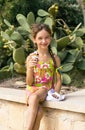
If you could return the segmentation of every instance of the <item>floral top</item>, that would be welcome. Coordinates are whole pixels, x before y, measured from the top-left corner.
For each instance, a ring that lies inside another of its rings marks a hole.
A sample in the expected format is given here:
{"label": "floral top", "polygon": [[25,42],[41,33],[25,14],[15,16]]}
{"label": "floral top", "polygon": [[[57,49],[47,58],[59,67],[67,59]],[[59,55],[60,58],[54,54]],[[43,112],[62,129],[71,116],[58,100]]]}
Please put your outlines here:
{"label": "floral top", "polygon": [[[54,68],[55,70],[54,65],[52,58],[51,58],[49,62],[46,62],[38,61],[37,65],[34,67],[34,74],[33,72],[34,80],[32,86],[27,85],[26,90],[28,95],[30,95],[30,91],[32,93],[39,89],[43,87],[47,89],[48,90],[52,88],[53,86],[53,82],[54,78],[53,80],[54,76],[53,77],[54,73]],[[56,73],[57,75],[61,73],[57,71],[59,70],[58,69],[61,67],[57,68],[56,69]],[[36,57],[38,53],[37,52],[36,50],[34,53],[34,54]]]}
{"label": "floral top", "polygon": [[34,72],[34,81],[33,85],[37,86],[35,87],[40,87],[44,85],[49,89],[52,87],[52,82],[53,78],[54,66],[53,61],[51,58],[49,62],[45,62],[39,61],[37,65],[36,67],[35,65]]}

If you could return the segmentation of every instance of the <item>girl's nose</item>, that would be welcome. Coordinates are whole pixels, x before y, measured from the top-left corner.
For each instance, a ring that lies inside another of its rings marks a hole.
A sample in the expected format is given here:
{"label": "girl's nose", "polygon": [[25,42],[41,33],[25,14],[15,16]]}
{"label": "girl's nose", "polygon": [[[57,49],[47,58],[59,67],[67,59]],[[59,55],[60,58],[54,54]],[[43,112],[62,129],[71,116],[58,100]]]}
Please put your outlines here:
{"label": "girl's nose", "polygon": [[46,40],[44,39],[42,39],[43,44]]}

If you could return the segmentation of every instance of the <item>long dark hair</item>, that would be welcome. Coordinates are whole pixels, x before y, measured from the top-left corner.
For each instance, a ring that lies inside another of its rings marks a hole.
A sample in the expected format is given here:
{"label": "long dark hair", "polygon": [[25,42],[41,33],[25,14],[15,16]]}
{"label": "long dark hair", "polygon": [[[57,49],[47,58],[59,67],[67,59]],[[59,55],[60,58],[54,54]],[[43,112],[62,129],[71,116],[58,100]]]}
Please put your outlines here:
{"label": "long dark hair", "polygon": [[56,68],[57,67],[56,62],[54,55],[54,52],[53,54],[50,44],[48,50],[49,48],[49,52],[53,60],[54,64],[54,68]]}

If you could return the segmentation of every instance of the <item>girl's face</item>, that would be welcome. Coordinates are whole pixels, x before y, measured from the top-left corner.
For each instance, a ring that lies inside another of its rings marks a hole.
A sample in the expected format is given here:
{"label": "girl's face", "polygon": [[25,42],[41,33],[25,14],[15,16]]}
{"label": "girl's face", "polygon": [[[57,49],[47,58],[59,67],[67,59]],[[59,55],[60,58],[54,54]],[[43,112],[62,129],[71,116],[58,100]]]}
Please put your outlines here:
{"label": "girl's face", "polygon": [[49,48],[48,47],[51,41],[51,37],[49,33],[48,31],[47,33],[47,31],[43,29],[44,30],[39,31],[37,34],[35,39],[34,40],[35,43],[37,43],[37,47],[43,49]]}

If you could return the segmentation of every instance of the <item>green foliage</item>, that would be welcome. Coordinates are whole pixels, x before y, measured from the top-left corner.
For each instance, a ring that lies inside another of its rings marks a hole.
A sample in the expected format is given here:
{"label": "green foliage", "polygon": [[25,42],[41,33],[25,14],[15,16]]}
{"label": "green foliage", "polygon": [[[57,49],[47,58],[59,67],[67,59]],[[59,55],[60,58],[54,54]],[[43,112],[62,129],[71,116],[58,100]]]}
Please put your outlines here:
{"label": "green foliage", "polygon": [[[26,70],[25,66],[25,62],[26,56],[30,54],[34,49],[33,43],[32,43],[30,35],[30,28],[31,24],[36,23],[45,23],[49,25],[52,30],[52,36],[53,38],[51,44],[52,51],[57,54],[58,54],[61,60],[62,76],[62,80],[63,84],[67,84],[66,85],[71,83],[71,79],[68,73],[74,69],[74,67],[81,70],[85,70],[85,45],[82,38],[85,34],[85,28],[83,27],[81,27],[81,23],[80,23],[73,29],[71,29],[63,19],[59,18],[57,18],[57,16],[59,12],[59,8],[58,4],[53,4],[53,5],[49,7],[47,11],[42,9],[39,9],[37,12],[37,17],[33,12],[29,12],[26,16],[20,13],[16,15],[16,19],[19,25],[16,27],[9,22],[9,21],[5,19],[4,21],[8,28],[5,31],[1,30],[0,41],[1,57],[0,56],[1,70],[2,70],[3,65],[7,65],[6,61],[4,64],[4,58],[7,58],[9,68],[11,68],[11,72],[13,75],[13,68],[17,73],[24,74],[25,74]],[[4,52],[5,50],[5,55],[3,52],[2,54],[2,50]],[[11,64],[12,62],[13,64],[13,65]]]}
{"label": "green foliage", "polygon": [[85,4],[85,0],[83,0],[84,5]]}
{"label": "green foliage", "polygon": [[[69,26],[74,27],[78,25],[78,23],[82,22],[83,24],[83,18],[81,9],[77,3],[76,0],[63,0],[65,1],[59,0],[37,0],[37,3],[36,0],[28,0],[30,1],[26,0],[0,0],[0,23],[3,22],[4,17],[5,18],[9,21],[14,25],[17,26],[18,24],[17,25],[16,15],[19,14],[24,14],[22,15],[27,16],[28,12],[32,11],[35,15],[35,17],[37,16],[37,12],[40,8],[41,9],[48,11],[48,8],[55,4],[59,5],[57,7],[59,8],[55,8],[55,11],[57,13],[52,13],[53,10],[54,12],[54,8],[50,8],[49,11],[51,10],[52,16],[53,14],[55,17],[63,19]],[[3,23],[2,27],[6,27]],[[74,15],[75,14],[77,15]]]}
{"label": "green foliage", "polygon": [[26,75],[24,74],[26,74],[26,70],[25,65],[17,64],[19,63],[14,63],[14,69],[17,73],[22,74]]}
{"label": "green foliage", "polygon": [[25,65],[25,55],[24,50],[21,46],[20,48],[14,49],[13,52],[13,60],[19,64],[23,65],[24,63]]}
{"label": "green foliage", "polygon": [[0,71],[0,80],[7,78],[12,77],[12,72],[8,64],[7,66],[3,67]]}
{"label": "green foliage", "polygon": [[30,29],[29,25],[25,16],[21,14],[18,14],[16,17],[16,18],[19,23],[23,28],[24,29],[27,31],[30,31]]}
{"label": "green foliage", "polygon": [[[63,0],[65,1],[59,0],[58,4],[59,2],[59,12],[57,18],[61,18],[62,19],[71,27],[73,26],[73,27],[77,26],[81,21],[83,25],[83,16],[81,8],[77,3],[76,0],[71,1],[73,0]],[[75,14],[77,15],[74,15]]]}
{"label": "green foliage", "polygon": [[62,74],[62,83],[65,85],[67,85],[71,83],[71,79],[69,75],[65,74]]}
{"label": "green foliage", "polygon": [[[40,7],[42,10],[42,8],[46,10],[48,9],[48,7],[52,5],[56,0],[46,0],[48,1],[44,0],[40,1],[41,0],[37,0],[37,3],[36,0],[0,0],[0,12],[1,10],[0,15],[0,23],[3,22],[4,17],[5,18],[9,21],[11,22],[9,23],[15,24],[13,25],[17,26],[16,15],[18,14],[22,14],[26,16],[28,13],[29,12],[31,11],[34,12],[34,13],[36,17],[37,11]],[[2,27],[4,28],[6,27],[3,23]]]}

